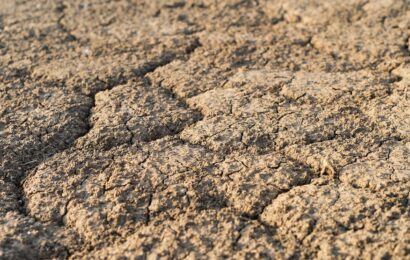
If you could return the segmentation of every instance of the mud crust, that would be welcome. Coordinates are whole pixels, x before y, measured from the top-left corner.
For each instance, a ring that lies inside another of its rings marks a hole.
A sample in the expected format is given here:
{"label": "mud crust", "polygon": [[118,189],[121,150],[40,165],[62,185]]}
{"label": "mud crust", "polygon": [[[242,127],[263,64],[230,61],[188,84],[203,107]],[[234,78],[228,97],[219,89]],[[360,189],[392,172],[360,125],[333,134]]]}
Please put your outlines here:
{"label": "mud crust", "polygon": [[0,1],[0,259],[104,259],[118,258],[149,259],[218,258],[247,259],[408,259],[410,254],[410,2],[406,0],[268,1],[235,0],[221,1],[105,1],[101,0],[33,1]]}

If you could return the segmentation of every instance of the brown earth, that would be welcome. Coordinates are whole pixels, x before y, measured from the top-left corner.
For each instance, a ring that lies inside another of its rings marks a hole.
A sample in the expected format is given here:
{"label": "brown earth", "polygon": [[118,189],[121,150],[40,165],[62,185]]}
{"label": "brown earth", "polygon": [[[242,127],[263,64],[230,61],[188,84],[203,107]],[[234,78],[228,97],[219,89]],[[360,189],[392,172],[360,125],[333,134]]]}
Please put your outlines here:
{"label": "brown earth", "polygon": [[89,0],[0,0],[0,259],[77,258],[156,258],[309,259],[410,259],[410,0],[274,0],[185,1]]}

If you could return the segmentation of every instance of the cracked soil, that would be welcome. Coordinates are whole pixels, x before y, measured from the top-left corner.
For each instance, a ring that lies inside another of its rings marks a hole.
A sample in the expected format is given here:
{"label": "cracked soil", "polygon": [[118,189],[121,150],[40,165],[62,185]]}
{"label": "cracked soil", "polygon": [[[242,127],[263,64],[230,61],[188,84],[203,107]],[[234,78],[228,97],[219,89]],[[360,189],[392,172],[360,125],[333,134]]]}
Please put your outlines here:
{"label": "cracked soil", "polygon": [[228,0],[224,1],[204,0],[161,1],[139,0],[1,0],[0,5],[0,259],[183,259],[410,259],[410,0]]}

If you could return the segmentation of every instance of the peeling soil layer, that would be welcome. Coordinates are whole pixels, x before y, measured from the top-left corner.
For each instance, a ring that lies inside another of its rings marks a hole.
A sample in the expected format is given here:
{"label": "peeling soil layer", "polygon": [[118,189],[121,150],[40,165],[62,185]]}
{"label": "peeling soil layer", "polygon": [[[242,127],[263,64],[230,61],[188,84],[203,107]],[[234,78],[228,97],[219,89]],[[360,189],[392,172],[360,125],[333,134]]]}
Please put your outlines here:
{"label": "peeling soil layer", "polygon": [[144,0],[0,0],[0,259],[70,258],[194,259],[221,258],[244,259],[264,258],[269,259],[410,259],[410,0],[296,0],[158,1]]}

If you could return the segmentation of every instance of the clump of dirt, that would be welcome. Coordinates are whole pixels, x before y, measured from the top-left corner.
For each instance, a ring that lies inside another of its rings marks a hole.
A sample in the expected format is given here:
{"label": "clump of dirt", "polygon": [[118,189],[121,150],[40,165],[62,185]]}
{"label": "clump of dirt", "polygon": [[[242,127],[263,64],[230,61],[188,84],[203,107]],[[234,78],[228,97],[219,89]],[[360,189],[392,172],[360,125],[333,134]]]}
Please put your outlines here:
{"label": "clump of dirt", "polygon": [[156,1],[48,0],[25,1],[0,1],[0,259],[76,258],[303,258],[327,258],[404,259],[410,257],[410,93],[410,4],[407,0],[376,1],[356,0],[338,1],[247,1]]}

